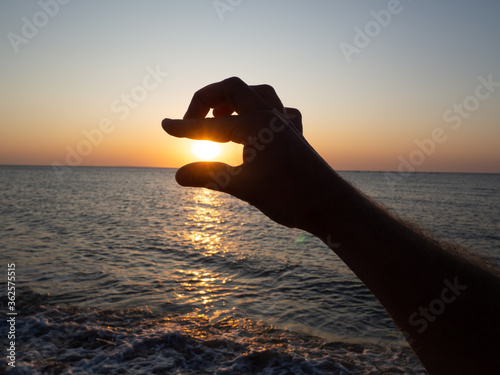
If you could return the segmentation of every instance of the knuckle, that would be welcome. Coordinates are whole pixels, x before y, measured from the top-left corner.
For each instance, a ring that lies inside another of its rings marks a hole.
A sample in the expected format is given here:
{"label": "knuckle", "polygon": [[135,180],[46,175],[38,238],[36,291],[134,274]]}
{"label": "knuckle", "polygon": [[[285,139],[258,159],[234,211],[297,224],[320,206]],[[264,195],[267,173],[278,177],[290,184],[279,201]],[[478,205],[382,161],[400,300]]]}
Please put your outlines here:
{"label": "knuckle", "polygon": [[224,80],[223,82],[233,87],[238,87],[244,85],[246,85],[244,81],[241,78],[234,76]]}
{"label": "knuckle", "polygon": [[277,96],[275,89],[272,86],[268,84],[263,84],[255,86],[255,89],[259,92],[267,96]]}

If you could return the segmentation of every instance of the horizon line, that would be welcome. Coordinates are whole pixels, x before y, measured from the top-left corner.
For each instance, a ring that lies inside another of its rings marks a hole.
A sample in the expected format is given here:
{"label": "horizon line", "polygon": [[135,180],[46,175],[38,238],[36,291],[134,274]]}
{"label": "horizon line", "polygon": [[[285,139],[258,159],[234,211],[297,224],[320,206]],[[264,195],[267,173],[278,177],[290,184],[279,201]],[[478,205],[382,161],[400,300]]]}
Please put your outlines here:
{"label": "horizon line", "polygon": [[[408,174],[417,173],[437,173],[460,174],[500,174],[500,171],[496,172],[489,172],[453,171],[407,171],[385,170],[380,170],[344,169],[332,169],[337,172],[362,172],[385,173],[410,173]],[[79,165],[77,166],[63,166],[69,168],[145,168],[168,169],[178,169],[182,167],[166,167],[144,166],[122,165]],[[54,167],[51,165],[26,164],[0,164],[0,167]]]}

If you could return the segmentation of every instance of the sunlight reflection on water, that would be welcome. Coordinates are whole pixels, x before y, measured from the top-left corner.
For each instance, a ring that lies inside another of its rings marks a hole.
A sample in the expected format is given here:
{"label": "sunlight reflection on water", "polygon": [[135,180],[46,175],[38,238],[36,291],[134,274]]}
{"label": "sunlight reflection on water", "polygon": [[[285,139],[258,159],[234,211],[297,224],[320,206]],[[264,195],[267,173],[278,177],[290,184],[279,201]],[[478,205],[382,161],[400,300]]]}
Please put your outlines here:
{"label": "sunlight reflection on water", "polygon": [[[174,316],[201,316],[218,321],[251,318],[297,331],[312,332],[322,337],[368,338],[399,343],[401,336],[379,304],[369,292],[325,245],[307,233],[277,225],[252,206],[222,193],[196,188],[188,189],[178,186],[174,178],[175,170],[128,168],[76,168],[64,186],[53,178],[51,168],[4,168],[1,180],[3,214],[0,218],[6,230],[0,233],[2,246],[10,249],[3,256],[17,263],[27,284],[42,294],[50,293],[52,303],[115,309],[144,308]],[[352,173],[347,175],[372,196],[451,239],[460,238],[454,233],[463,232],[462,238],[495,254],[498,248],[497,176],[483,176],[418,174],[405,180],[395,194],[387,189],[384,175],[375,173]],[[441,217],[428,212],[447,212]],[[450,226],[450,218],[455,218],[456,224]]]}
{"label": "sunlight reflection on water", "polygon": [[185,239],[191,242],[196,249],[202,251],[205,256],[214,254],[227,252],[227,249],[222,248],[221,243],[221,237],[224,233],[216,228],[223,222],[221,202],[216,195],[217,193],[204,189],[198,189],[192,199],[196,205],[193,211],[188,215],[186,225],[189,230],[184,235]]}
{"label": "sunlight reflection on water", "polygon": [[187,304],[191,306],[197,306],[197,312],[206,315],[210,316],[219,314],[218,310],[224,309],[226,305],[226,298],[230,297],[238,287],[230,285],[232,280],[226,275],[214,272],[210,272],[206,270],[187,270],[177,269],[172,276],[173,280],[177,283],[178,287],[175,293],[176,299],[175,304]]}

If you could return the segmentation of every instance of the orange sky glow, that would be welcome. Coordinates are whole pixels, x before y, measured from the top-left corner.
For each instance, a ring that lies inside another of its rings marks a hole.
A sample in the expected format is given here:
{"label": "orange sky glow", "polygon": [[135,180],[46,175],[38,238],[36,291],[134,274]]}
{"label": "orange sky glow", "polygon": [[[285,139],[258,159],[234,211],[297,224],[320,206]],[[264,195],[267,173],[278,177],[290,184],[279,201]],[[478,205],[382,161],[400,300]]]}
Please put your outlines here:
{"label": "orange sky glow", "polygon": [[[373,12],[384,12],[386,2],[360,4],[325,2],[311,6],[307,1],[298,1],[286,7],[262,1],[244,2],[230,12],[218,14],[209,2],[166,2],[144,5],[129,1],[96,2],[67,3],[43,25],[27,25],[40,10],[36,2],[6,2],[0,5],[0,32],[5,36],[0,43],[1,78],[3,87],[0,100],[0,164],[75,166],[135,166],[176,168],[199,159],[191,150],[194,141],[173,138],[162,131],[160,124],[163,117],[182,118],[194,92],[205,85],[236,75],[250,84],[268,83],[274,87],[284,104],[302,110],[305,137],[335,169],[345,170],[485,172],[500,173],[500,105],[500,56],[496,38],[500,33],[497,4],[485,2],[463,5],[422,2],[402,3],[388,25],[378,27],[370,36],[358,34],[374,20]],[[241,162],[242,145],[224,144],[217,160],[235,165]],[[466,29],[463,18],[470,20]]]}

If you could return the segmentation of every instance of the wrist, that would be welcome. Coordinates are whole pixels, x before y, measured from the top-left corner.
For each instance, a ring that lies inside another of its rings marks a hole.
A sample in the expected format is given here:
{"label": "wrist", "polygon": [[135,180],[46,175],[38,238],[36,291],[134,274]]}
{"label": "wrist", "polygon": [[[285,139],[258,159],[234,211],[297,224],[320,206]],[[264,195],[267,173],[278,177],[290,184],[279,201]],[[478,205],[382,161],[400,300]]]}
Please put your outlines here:
{"label": "wrist", "polygon": [[332,242],[338,243],[348,241],[356,234],[359,221],[358,214],[366,198],[351,185],[339,176],[335,171],[331,170],[329,174],[323,174],[324,178],[320,181],[316,182],[314,191],[308,194],[309,197],[305,211],[302,215],[304,219],[303,224],[300,228],[309,232],[328,244]]}
{"label": "wrist", "polygon": [[358,190],[352,185],[340,177],[337,173],[334,173],[327,181],[321,185],[320,192],[316,195],[314,207],[311,211],[310,217],[315,217],[312,220],[314,228],[306,229],[319,238],[331,248],[335,250],[341,246],[345,248],[362,248],[371,247],[375,244],[382,245],[394,226],[397,226],[398,220],[391,216],[388,212]]}

